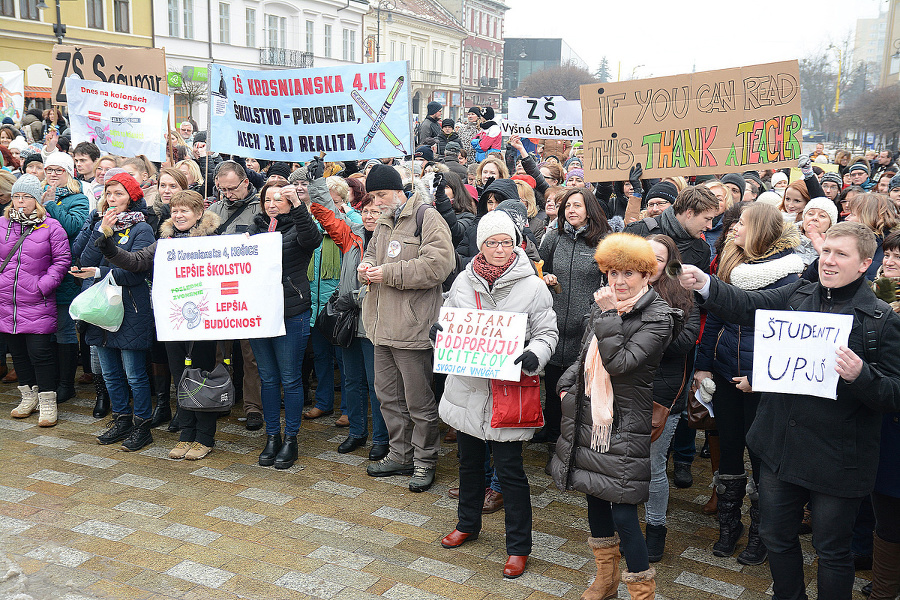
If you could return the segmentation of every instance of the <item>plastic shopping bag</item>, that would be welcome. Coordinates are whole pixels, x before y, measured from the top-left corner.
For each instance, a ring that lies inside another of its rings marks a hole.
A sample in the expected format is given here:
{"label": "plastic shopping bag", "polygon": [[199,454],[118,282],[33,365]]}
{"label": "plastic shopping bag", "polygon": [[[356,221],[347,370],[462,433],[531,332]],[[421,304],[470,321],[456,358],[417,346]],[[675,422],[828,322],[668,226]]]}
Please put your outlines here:
{"label": "plastic shopping bag", "polygon": [[124,316],[124,309],[122,301],[122,287],[116,284],[111,271],[104,279],[79,294],[71,303],[69,313],[73,319],[84,321],[111,332],[116,332],[121,326]]}

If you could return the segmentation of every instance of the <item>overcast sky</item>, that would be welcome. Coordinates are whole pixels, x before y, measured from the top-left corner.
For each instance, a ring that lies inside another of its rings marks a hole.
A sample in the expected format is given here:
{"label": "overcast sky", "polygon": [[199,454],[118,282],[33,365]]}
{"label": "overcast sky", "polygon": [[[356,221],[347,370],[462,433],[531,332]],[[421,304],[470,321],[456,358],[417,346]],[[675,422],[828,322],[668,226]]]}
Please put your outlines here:
{"label": "overcast sky", "polygon": [[563,38],[593,71],[605,55],[609,62],[612,79],[616,80],[621,65],[621,79],[629,79],[633,71],[637,78],[669,75],[802,58],[833,43],[837,45],[849,36],[852,44],[857,18],[877,18],[880,9],[887,10],[888,0],[817,0],[813,2],[801,2],[797,0],[754,0],[747,2],[728,0],[689,0],[678,2],[670,0],[506,0],[510,8],[505,17],[505,37],[538,37]]}

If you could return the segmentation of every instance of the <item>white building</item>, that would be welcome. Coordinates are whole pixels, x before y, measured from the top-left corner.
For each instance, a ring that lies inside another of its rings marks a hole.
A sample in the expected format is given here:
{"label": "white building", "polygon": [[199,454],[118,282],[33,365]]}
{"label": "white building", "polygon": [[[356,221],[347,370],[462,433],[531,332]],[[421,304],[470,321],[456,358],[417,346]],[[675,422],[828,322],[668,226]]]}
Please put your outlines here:
{"label": "white building", "polygon": [[[362,62],[363,50],[363,16],[368,9],[368,0],[154,0],[154,46],[166,49],[167,66],[170,73],[170,91],[178,82],[178,73],[185,80],[184,87],[204,87],[208,62],[244,69],[270,69],[323,67]],[[190,113],[202,130],[207,126],[207,109],[206,101],[189,107],[185,97],[176,93],[174,110],[175,122],[183,121]]]}

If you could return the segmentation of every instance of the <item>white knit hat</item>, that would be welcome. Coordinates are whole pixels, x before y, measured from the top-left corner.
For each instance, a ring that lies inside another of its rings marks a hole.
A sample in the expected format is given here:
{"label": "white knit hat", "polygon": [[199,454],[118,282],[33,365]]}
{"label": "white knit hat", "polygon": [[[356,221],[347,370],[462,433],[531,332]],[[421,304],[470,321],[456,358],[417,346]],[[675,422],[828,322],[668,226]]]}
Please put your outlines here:
{"label": "white knit hat", "polygon": [[24,137],[18,135],[9,145],[9,149],[17,149],[20,153],[27,148],[28,144]]}
{"label": "white knit hat", "polygon": [[837,224],[838,220],[838,213],[837,208],[834,202],[824,197],[818,197],[810,200],[804,208],[803,213],[804,218],[806,214],[810,209],[819,209],[826,212],[831,220],[831,226]]}
{"label": "white knit hat", "polygon": [[782,181],[786,184],[790,181],[787,175],[780,171],[773,173],[771,180],[771,185],[773,189],[778,182]]}
{"label": "white knit hat", "polygon": [[44,161],[44,167],[53,166],[63,167],[66,170],[70,177],[74,177],[74,162],[72,157],[66,153],[59,150],[48,155]]}
{"label": "white knit hat", "polygon": [[757,203],[763,203],[770,204],[776,207],[776,208],[780,206],[782,200],[781,196],[774,191],[766,191],[758,196],[756,200]]}
{"label": "white knit hat", "polygon": [[482,217],[478,223],[476,239],[477,245],[476,247],[480,250],[485,240],[495,235],[501,234],[505,234],[510,236],[514,242],[517,238],[517,233],[516,226],[508,215],[503,211],[497,210],[493,210]]}

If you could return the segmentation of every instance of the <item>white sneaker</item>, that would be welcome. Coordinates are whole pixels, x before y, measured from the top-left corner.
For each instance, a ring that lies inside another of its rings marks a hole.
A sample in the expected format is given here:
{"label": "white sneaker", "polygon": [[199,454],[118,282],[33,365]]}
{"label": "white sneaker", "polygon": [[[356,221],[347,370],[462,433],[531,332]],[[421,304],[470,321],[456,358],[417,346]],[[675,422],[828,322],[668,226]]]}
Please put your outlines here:
{"label": "white sneaker", "polygon": [[37,407],[38,403],[38,396],[36,385],[33,388],[26,385],[17,386],[22,398],[20,403],[16,408],[11,411],[11,416],[15,418],[25,418],[31,415]]}
{"label": "white sneaker", "polygon": [[57,395],[54,390],[49,392],[39,392],[38,396],[39,400],[39,420],[38,425],[41,427],[51,427],[57,425]]}

